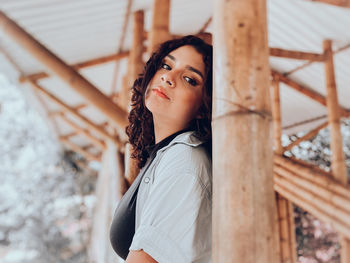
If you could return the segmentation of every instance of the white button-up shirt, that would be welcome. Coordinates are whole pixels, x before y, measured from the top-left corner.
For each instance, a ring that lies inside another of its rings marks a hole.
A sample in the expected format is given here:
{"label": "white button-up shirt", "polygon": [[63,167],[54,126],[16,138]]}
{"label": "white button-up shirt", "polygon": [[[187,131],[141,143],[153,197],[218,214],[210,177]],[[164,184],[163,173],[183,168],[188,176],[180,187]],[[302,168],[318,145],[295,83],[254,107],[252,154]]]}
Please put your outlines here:
{"label": "white button-up shirt", "polygon": [[142,249],[160,263],[187,263],[191,262],[204,263],[211,262],[212,200],[212,168],[211,161],[203,146],[201,141],[194,137],[191,131],[177,135],[167,146],[158,150],[155,158],[144,175],[137,194],[135,232],[130,250],[138,250]]}

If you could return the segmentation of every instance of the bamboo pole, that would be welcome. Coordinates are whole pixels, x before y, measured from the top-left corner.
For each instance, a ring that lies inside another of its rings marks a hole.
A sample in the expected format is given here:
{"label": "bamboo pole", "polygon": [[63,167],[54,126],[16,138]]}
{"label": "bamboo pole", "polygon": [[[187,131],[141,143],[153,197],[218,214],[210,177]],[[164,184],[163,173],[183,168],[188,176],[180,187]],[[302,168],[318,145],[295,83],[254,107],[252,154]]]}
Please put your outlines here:
{"label": "bamboo pole", "polygon": [[344,216],[350,216],[350,199],[319,185],[313,182],[307,180],[302,177],[296,172],[292,172],[284,168],[283,166],[275,165],[274,168],[274,172],[280,176],[293,183],[297,189],[303,189],[307,190],[307,194],[312,198],[314,197],[318,197],[324,200],[323,203],[327,204],[335,209],[338,209],[340,213],[348,214]]}
{"label": "bamboo pole", "polygon": [[87,159],[91,161],[95,161],[100,162],[100,156],[96,156],[85,150],[81,147],[77,145],[70,141],[69,140],[69,139],[64,136],[62,136],[58,139],[68,147],[74,151],[77,152],[83,156]]}
{"label": "bamboo pole", "polygon": [[300,162],[300,160],[294,160],[290,158],[286,158],[281,156],[275,155],[274,159],[274,163],[283,167],[294,173],[298,172],[298,175],[309,181],[313,182],[317,184],[330,191],[337,193],[345,198],[350,199],[350,188],[341,184],[334,179],[331,174],[326,172],[315,166],[309,164],[309,165]]}
{"label": "bamboo pole", "polygon": [[302,188],[301,188],[294,184],[290,180],[286,180],[277,173],[275,175],[275,183],[282,186],[291,193],[296,196],[307,202],[319,211],[328,216],[331,221],[341,224],[345,227],[350,231],[350,224],[349,217],[350,219],[350,214],[345,212],[342,210],[333,206],[328,202],[318,196],[313,194]]}
{"label": "bamboo pole", "polygon": [[124,148],[121,146],[123,146],[122,142],[118,140],[119,139],[115,137],[106,132],[105,130],[89,120],[85,117],[80,114],[74,109],[66,104],[50,93],[42,87],[37,83],[33,81],[30,81],[30,82],[34,88],[38,90],[43,94],[62,108],[77,118],[85,124],[89,128],[93,130],[103,137],[105,139],[109,139],[111,140],[119,146],[117,147]]}
{"label": "bamboo pole", "polygon": [[75,136],[79,133],[75,132],[70,132],[72,133],[69,133],[65,135],[60,136],[60,138],[64,138],[67,139]]}
{"label": "bamboo pole", "polygon": [[291,149],[295,146],[302,142],[310,139],[314,137],[318,134],[320,130],[328,126],[328,121],[324,122],[326,123],[323,123],[303,136],[299,138],[293,142],[283,148],[283,151],[287,151]]}
{"label": "bamboo pole", "polygon": [[293,59],[304,60],[316,61],[320,62],[324,61],[324,57],[325,58],[323,54],[312,53],[308,52],[304,52],[291,50],[287,50],[278,48],[270,48],[269,51],[271,56],[287,58]]}
{"label": "bamboo pole", "polygon": [[[280,254],[281,262],[288,263],[295,262],[296,258],[295,242],[295,235],[292,234],[295,232],[294,219],[294,214],[289,210],[292,206],[291,202],[286,199],[277,193],[276,197],[277,205],[278,216],[279,230]],[[272,113],[273,119],[274,141],[274,145],[275,153],[281,155],[283,154],[283,148],[281,142],[282,131],[281,126],[280,94],[280,89],[278,77],[274,77],[272,81],[273,92],[272,93]]]}
{"label": "bamboo pole", "polygon": [[73,108],[77,111],[79,111],[84,108],[88,107],[88,105],[86,104],[81,104],[76,106]]}
{"label": "bamboo pole", "polygon": [[330,224],[334,229],[338,231],[344,235],[348,237],[350,237],[350,229],[348,225],[345,225],[336,218],[333,216],[327,213],[328,212],[321,211],[317,208],[311,203],[298,195],[292,192],[291,193],[291,189],[286,189],[283,184],[283,180],[281,185],[280,183],[275,182],[275,183],[274,187],[276,191],[300,207],[309,212],[323,221]]}
{"label": "bamboo pole", "polygon": [[311,1],[324,3],[337,6],[341,7],[350,8],[350,0],[311,0]]}
{"label": "bamboo pole", "polygon": [[283,148],[281,144],[282,129],[281,122],[280,98],[280,89],[278,77],[273,77],[272,84],[273,89],[272,96],[272,112],[273,120],[274,148],[276,153],[279,154],[283,154]]}
{"label": "bamboo pole", "polygon": [[[330,128],[331,145],[331,166],[333,175],[335,179],[341,182],[346,185],[348,181],[342,142],[341,128],[339,108],[334,67],[332,47],[332,44],[331,40],[323,40],[323,48],[324,54],[326,58],[325,65],[326,85],[328,117],[329,124]],[[350,244],[350,240],[342,235],[341,238],[341,244],[343,245],[341,255],[341,263],[348,263],[350,256],[350,252],[347,248]]]}
{"label": "bamboo pole", "polygon": [[335,178],[345,184],[347,183],[347,175],[344,155],[342,143],[342,137],[340,128],[341,124],[340,121],[339,106],[338,101],[333,59],[332,50],[332,44],[330,40],[325,40],[323,43],[324,53],[326,57],[325,66],[326,84],[327,98],[327,104],[329,123],[330,128],[332,159],[331,167]]}
{"label": "bamboo pole", "polygon": [[63,113],[62,113],[57,116],[60,116],[62,120],[63,120],[68,124],[78,133],[83,135],[90,140],[98,147],[103,150],[107,147],[106,146],[104,142],[100,140],[95,137],[87,130],[81,127],[72,121],[67,118]]}
{"label": "bamboo pole", "polygon": [[[94,66],[96,66],[113,61],[117,61],[121,59],[125,58],[129,55],[129,51],[125,51],[117,54],[110,55],[81,62],[72,65],[70,66],[76,70],[78,70]],[[49,73],[43,72],[40,72],[32,74],[25,76],[21,76],[19,79],[20,82],[24,82],[28,80],[29,79],[36,81],[41,79],[50,77]]]}
{"label": "bamboo pole", "polygon": [[137,10],[133,15],[133,38],[132,47],[130,51],[129,59],[129,63],[131,63],[131,73],[130,71],[129,77],[131,84],[132,84],[139,74],[143,71],[144,65],[142,57],[143,57],[144,45],[143,46],[144,39],[143,35],[144,29],[144,11],[142,10]]}
{"label": "bamboo pole", "polygon": [[278,253],[279,245],[274,237],[279,228],[275,223],[277,211],[273,187],[272,156],[270,129],[271,119],[269,88],[269,77],[266,14],[266,1],[245,0],[227,1],[214,1],[214,88],[213,111],[213,224],[213,262],[253,262],[270,263],[279,261]]}
{"label": "bamboo pole", "polygon": [[[288,76],[300,70],[305,68],[306,67],[307,67],[315,62],[316,61],[310,61],[306,62],[306,63],[296,67],[293,69],[289,71],[284,73],[283,75]],[[333,52],[334,55],[347,49],[350,48],[350,44],[348,44],[344,46],[339,48]]]}
{"label": "bamboo pole", "polygon": [[0,25],[5,33],[29,52],[41,62],[49,68],[76,91],[84,97],[119,126],[123,129],[127,124],[127,116],[125,111],[115,104],[105,95],[71,67],[55,55],[18,25],[14,21],[7,17],[4,13],[0,11]]}
{"label": "bamboo pole", "polygon": [[[315,91],[309,89],[297,83],[289,78],[278,72],[272,69],[271,73],[274,77],[274,75],[278,76],[280,81],[286,84],[290,87],[299,92],[319,103],[324,106],[327,106],[326,98]],[[350,117],[350,111],[342,107],[340,109],[341,113],[341,116],[346,117]]]}
{"label": "bamboo pole", "polygon": [[[130,71],[127,77],[127,84],[128,90],[124,91],[127,96],[123,96],[127,98],[123,104],[127,105],[129,112],[131,109],[130,103],[131,101],[131,95],[130,88],[135,80],[143,70],[144,66],[143,59],[143,53],[144,31],[144,12],[141,10],[134,12],[133,19],[133,38],[132,47],[130,51],[129,62]],[[130,186],[138,174],[139,170],[136,159],[131,158],[131,153],[132,147],[129,143],[126,145],[125,166],[126,167],[125,174],[126,179],[128,182]]]}
{"label": "bamboo pole", "polygon": [[153,9],[151,30],[148,34],[149,45],[148,48],[148,54],[151,55],[159,46],[163,42],[168,40],[172,37],[169,32],[169,27],[170,5],[170,0],[153,0],[153,4],[152,11]]}

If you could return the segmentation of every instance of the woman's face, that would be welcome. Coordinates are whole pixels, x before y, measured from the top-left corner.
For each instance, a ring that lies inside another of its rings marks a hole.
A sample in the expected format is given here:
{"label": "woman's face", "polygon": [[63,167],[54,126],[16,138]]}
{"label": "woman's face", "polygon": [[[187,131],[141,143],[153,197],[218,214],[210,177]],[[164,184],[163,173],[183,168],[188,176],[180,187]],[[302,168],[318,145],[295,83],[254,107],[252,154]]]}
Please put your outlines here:
{"label": "woman's face", "polygon": [[155,125],[159,124],[158,122],[162,122],[162,124],[171,125],[179,129],[183,129],[187,127],[191,120],[195,118],[201,105],[204,82],[205,67],[202,55],[193,47],[189,45],[185,45],[174,50],[167,55],[164,59],[159,70],[155,73],[146,90],[145,100],[145,104],[149,111],[152,112]]}

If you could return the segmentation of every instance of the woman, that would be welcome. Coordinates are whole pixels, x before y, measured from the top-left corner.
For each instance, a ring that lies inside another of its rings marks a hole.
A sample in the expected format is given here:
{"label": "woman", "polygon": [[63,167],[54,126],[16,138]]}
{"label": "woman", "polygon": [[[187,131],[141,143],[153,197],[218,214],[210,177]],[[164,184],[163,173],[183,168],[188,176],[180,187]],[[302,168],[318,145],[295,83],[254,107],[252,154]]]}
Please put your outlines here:
{"label": "woman", "polygon": [[130,142],[133,146],[132,158],[136,158],[141,169],[139,174],[120,202],[115,213],[110,232],[111,243],[115,251],[129,263],[138,262],[174,262],[178,263],[195,262],[211,262],[211,202],[212,190],[211,167],[211,115],[212,93],[212,47],[193,35],[168,41],[161,45],[158,51],[154,53],[147,63],[143,73],[135,82],[132,89],[132,109],[129,115],[129,125],[126,130]]}

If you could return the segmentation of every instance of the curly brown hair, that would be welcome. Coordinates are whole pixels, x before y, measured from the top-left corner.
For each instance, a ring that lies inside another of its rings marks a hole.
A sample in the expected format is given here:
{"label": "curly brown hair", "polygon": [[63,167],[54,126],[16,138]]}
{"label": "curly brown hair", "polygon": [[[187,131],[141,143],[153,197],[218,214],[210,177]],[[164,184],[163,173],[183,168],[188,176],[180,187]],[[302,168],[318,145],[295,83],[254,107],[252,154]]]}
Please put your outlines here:
{"label": "curly brown hair", "polygon": [[145,92],[149,83],[162,64],[164,58],[172,51],[184,45],[189,45],[193,47],[202,55],[205,66],[205,77],[203,91],[202,103],[198,112],[200,117],[192,120],[188,128],[194,131],[194,136],[206,143],[204,144],[211,157],[211,140],[212,136],[211,127],[212,95],[212,46],[206,43],[201,39],[193,35],[189,35],[184,37],[167,41],[162,44],[159,48],[150,58],[145,65],[144,70],[135,81],[132,87],[132,93],[131,102],[132,109],[128,115],[129,124],[126,128],[126,134],[128,135],[130,144],[133,146],[133,151],[130,157],[138,159],[138,167],[142,168],[145,164],[149,155],[147,148],[155,143],[153,117],[151,112],[146,108],[144,98]]}

